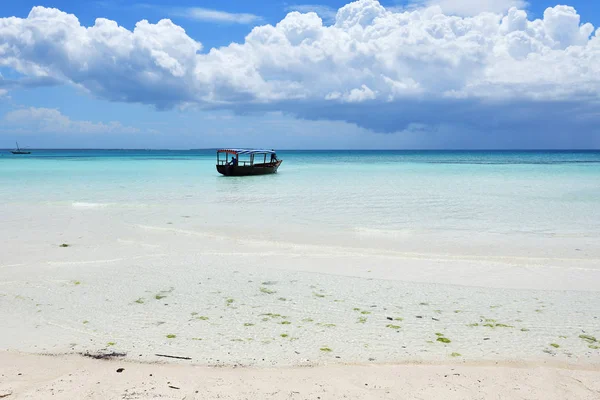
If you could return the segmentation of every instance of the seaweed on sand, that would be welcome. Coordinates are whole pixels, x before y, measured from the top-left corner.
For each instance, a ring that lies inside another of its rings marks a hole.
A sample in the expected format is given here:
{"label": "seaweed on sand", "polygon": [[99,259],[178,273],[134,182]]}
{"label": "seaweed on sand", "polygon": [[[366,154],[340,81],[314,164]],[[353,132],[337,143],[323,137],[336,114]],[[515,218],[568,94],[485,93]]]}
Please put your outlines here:
{"label": "seaweed on sand", "polygon": [[277,291],[270,289],[269,289],[265,287],[260,287],[260,292],[264,293],[265,294],[273,294],[277,293]]}
{"label": "seaweed on sand", "polygon": [[589,343],[593,343],[597,342],[597,339],[593,336],[585,334],[581,334],[583,335],[579,335],[579,339],[580,338],[588,342]]}
{"label": "seaweed on sand", "polygon": [[115,352],[97,353],[90,353],[86,351],[85,353],[80,353],[82,356],[91,358],[96,359],[108,359],[124,357],[128,354],[124,353]]}

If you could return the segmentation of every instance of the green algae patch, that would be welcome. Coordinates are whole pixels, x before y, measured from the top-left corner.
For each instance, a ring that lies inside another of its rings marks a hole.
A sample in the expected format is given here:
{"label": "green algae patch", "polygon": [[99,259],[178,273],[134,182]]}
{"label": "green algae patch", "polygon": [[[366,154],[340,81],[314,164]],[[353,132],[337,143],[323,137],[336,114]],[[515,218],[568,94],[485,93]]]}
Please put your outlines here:
{"label": "green algae patch", "polygon": [[447,343],[445,344],[450,343],[451,343],[451,340],[447,338],[443,337],[438,337],[437,340],[438,342]]}
{"label": "green algae patch", "polygon": [[144,304],[144,300],[143,298],[139,298],[133,302],[136,302],[134,303],[140,304]]}
{"label": "green algae patch", "polygon": [[368,315],[372,313],[369,311],[363,310],[365,311],[361,311],[361,314],[366,315]]}
{"label": "green algae patch", "polygon": [[462,355],[460,353],[454,352],[449,356],[454,357],[461,357]]}
{"label": "green algae patch", "polygon": [[196,319],[206,321],[204,320],[209,320],[209,317],[205,316],[198,316],[200,317],[196,317]]}
{"label": "green algae patch", "polygon": [[283,321],[281,322],[280,323],[280,324],[285,325],[289,325],[292,323],[289,321]]}
{"label": "green algae patch", "polygon": [[86,324],[90,323],[89,322],[88,320],[85,320],[81,323]]}
{"label": "green algae patch", "polygon": [[552,343],[549,345],[555,348],[559,348],[561,346],[555,343]]}
{"label": "green algae patch", "polygon": [[76,280],[71,282],[74,284],[72,285],[79,285],[82,283],[80,281]]}
{"label": "green algae patch", "polygon": [[332,352],[332,349],[327,347],[323,347],[319,349],[321,350],[319,351],[326,352]]}
{"label": "green algae patch", "polygon": [[493,328],[514,328],[514,326],[501,323],[487,323],[482,326]]}
{"label": "green algae patch", "polygon": [[165,295],[159,294],[156,294],[155,297],[156,300],[160,300],[168,296]]}
{"label": "green algae patch", "polygon": [[314,320],[310,318],[306,318],[301,321],[303,322],[314,322]]}
{"label": "green algae patch", "polygon": [[114,342],[109,342],[108,341],[107,346],[114,346],[117,344]]}
{"label": "green algae patch", "polygon": [[283,301],[287,301],[287,298],[281,297],[279,297],[278,300]]}
{"label": "green algae patch", "polygon": [[289,335],[290,334],[286,334],[284,333],[279,335],[283,338],[287,338]]}
{"label": "green algae patch", "polygon": [[325,296],[325,295],[318,293],[313,293],[314,296],[318,298],[324,298]]}
{"label": "green algae patch", "polygon": [[62,244],[58,247],[65,248],[70,247],[70,244],[64,243]]}
{"label": "green algae patch", "polygon": [[401,327],[402,326],[391,324],[387,324],[386,327],[392,329],[400,329]]}
{"label": "green algae patch", "polygon": [[522,333],[523,332],[526,332],[531,331],[527,328],[521,328]]}
{"label": "green algae patch", "polygon": [[366,323],[367,319],[366,317],[359,317],[357,321],[357,323],[362,323],[362,324]]}
{"label": "green algae patch", "polygon": [[287,317],[280,314],[268,313],[264,313],[266,314],[260,314],[260,316],[263,316],[273,318],[287,318]]}
{"label": "green algae patch", "polygon": [[254,324],[252,323],[244,323],[243,325],[246,327],[254,326]]}
{"label": "green algae patch", "polygon": [[360,308],[353,308],[353,311],[360,311]]}
{"label": "green algae patch", "polygon": [[439,337],[443,337],[445,335],[441,333],[435,333],[435,335]]}
{"label": "green algae patch", "polygon": [[595,350],[596,350],[600,349],[600,346],[596,345],[593,345],[591,344],[587,346],[590,347],[588,348]]}
{"label": "green algae patch", "polygon": [[277,291],[270,289],[269,289],[265,287],[260,287],[260,292],[265,294],[269,294],[269,295],[277,293]]}
{"label": "green algae patch", "polygon": [[232,298],[228,298],[226,301],[227,306],[229,306],[235,302],[236,301]]}
{"label": "green algae patch", "polygon": [[321,324],[321,326],[328,327],[336,327],[336,324],[330,323],[326,323],[328,324]]}
{"label": "green algae patch", "polygon": [[169,334],[165,336],[169,339],[173,339],[176,338],[176,335],[174,334]]}
{"label": "green algae patch", "polygon": [[578,337],[590,343],[594,343],[598,341],[597,340],[594,336],[583,334]]}
{"label": "green algae patch", "polygon": [[465,326],[470,327],[478,327],[479,325],[479,323],[470,323],[472,324],[468,324]]}
{"label": "green algae patch", "polygon": [[203,339],[202,338],[194,337],[195,338],[191,338],[191,340],[198,341],[202,341]]}
{"label": "green algae patch", "polygon": [[199,314],[197,312],[193,312],[192,311],[191,316],[195,316]]}

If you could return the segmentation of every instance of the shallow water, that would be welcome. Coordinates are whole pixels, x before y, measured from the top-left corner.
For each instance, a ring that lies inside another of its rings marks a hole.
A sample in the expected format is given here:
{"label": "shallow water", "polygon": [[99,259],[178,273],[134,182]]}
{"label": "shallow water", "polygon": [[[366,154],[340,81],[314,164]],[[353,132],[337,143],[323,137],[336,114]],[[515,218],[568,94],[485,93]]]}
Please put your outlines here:
{"label": "shallow water", "polygon": [[[0,337],[0,349],[39,352],[123,351],[135,359],[156,360],[155,353],[188,355],[201,364],[292,365],[338,362],[387,362],[494,359],[559,360],[571,363],[599,363],[598,346],[580,335],[600,336],[598,284],[600,266],[600,152],[280,152],[284,163],[277,175],[228,179],[216,173],[214,151],[92,151],[35,151],[30,157],[0,155],[0,319],[6,323]],[[441,334],[452,342],[438,341]]]}
{"label": "shallow water", "polygon": [[203,224],[203,229],[247,236],[252,235],[274,239],[285,237],[310,241],[317,232],[321,243],[329,237],[333,240],[399,240],[433,234],[465,238],[489,235],[523,235],[527,238],[559,236],[579,237],[600,236],[600,152],[565,152],[353,151],[291,151],[278,153],[284,162],[278,174],[269,176],[232,178],[222,177],[215,171],[215,151],[37,150],[30,156],[13,156],[5,153],[0,158],[0,196],[4,203],[36,205],[59,204],[82,208],[106,207],[127,211],[127,215],[141,219],[192,217]]}

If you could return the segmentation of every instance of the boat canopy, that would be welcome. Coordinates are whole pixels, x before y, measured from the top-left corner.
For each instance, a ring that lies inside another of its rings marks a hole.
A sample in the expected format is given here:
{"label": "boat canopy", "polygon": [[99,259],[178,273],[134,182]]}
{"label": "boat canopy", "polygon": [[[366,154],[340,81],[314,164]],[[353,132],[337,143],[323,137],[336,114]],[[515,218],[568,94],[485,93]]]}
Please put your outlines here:
{"label": "boat canopy", "polygon": [[275,154],[277,153],[273,150],[261,149],[220,149],[216,151],[219,153],[224,153],[240,155],[245,154],[243,155],[260,154]]}

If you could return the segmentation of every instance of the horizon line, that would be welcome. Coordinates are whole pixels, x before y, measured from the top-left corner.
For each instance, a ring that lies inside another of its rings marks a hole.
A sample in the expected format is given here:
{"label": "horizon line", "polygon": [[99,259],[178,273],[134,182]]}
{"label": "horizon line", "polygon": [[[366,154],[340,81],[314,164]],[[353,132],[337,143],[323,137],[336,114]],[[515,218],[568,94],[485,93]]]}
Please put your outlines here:
{"label": "horizon line", "polygon": [[[455,148],[441,149],[405,148],[383,149],[369,149],[347,148],[317,148],[313,149],[291,148],[273,149],[276,151],[491,151],[527,151],[531,152],[548,151],[600,151],[600,148],[556,148],[552,149],[546,148],[503,148],[493,149],[487,148],[475,149]],[[118,151],[214,151],[229,148],[227,147],[193,148],[115,148],[101,148],[67,147],[63,148],[43,147],[36,148],[32,147],[23,147],[22,150],[81,150],[88,151],[95,150]],[[0,148],[0,151],[13,151],[15,148]],[[242,147],[249,149],[253,149],[253,147]]]}

